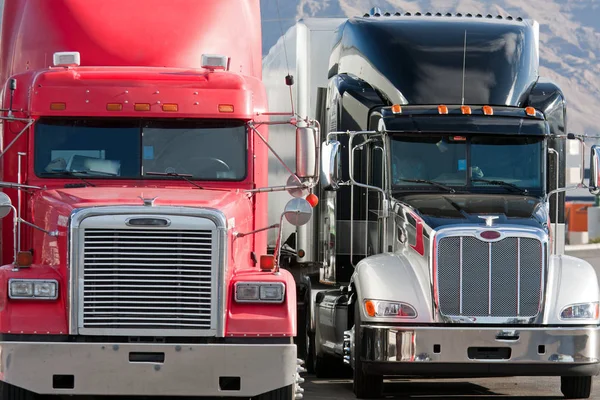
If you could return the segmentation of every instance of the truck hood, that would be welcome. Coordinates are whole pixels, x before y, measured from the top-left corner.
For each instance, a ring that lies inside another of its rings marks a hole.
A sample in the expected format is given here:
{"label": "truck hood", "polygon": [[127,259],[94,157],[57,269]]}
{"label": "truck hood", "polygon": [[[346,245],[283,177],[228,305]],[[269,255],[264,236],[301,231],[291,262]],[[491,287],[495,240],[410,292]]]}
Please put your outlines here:
{"label": "truck hood", "polygon": [[547,222],[547,214],[545,210],[545,203],[539,198],[518,195],[458,194],[437,194],[413,194],[401,196],[397,196],[397,199],[411,208],[433,229],[439,228],[447,225],[470,224],[485,224],[484,220],[480,217],[489,215],[498,216],[493,225],[513,224],[530,226],[540,228]]}
{"label": "truck hood", "polygon": [[235,191],[202,189],[178,188],[138,188],[89,187],[85,188],[47,190],[38,192],[34,195],[32,203],[35,222],[51,230],[66,226],[67,218],[74,209],[94,207],[113,206],[143,206],[145,202],[141,199],[154,199],[153,207],[168,206],[193,207],[204,207],[220,210],[229,219],[241,215],[247,216],[252,214],[251,202],[244,194]]}

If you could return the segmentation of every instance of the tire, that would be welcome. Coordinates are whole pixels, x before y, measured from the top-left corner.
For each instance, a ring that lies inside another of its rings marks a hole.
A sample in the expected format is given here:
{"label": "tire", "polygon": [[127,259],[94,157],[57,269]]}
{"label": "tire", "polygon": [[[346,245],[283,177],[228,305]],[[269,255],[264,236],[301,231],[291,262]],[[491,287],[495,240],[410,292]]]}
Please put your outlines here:
{"label": "tire", "polygon": [[340,363],[336,363],[336,360],[331,357],[327,356],[314,356],[314,373],[316,377],[322,379],[333,378],[337,377],[336,369],[340,367]]}
{"label": "tire", "polygon": [[310,330],[310,287],[305,291],[304,306],[298,309],[299,312],[297,324],[298,327],[297,332],[297,336],[295,340],[297,348],[297,357],[305,362],[305,366],[309,374],[314,373],[314,363],[313,359],[314,355],[314,334]]}
{"label": "tire", "polygon": [[19,387],[14,386],[0,380],[0,400],[38,400],[39,396],[36,394],[28,391]]}
{"label": "tire", "polygon": [[585,399],[589,398],[591,394],[592,382],[592,376],[562,376],[561,379],[561,391],[566,399]]}
{"label": "tire", "polygon": [[307,356],[305,362],[307,373],[311,374],[315,374],[315,367],[315,334],[311,332],[309,332],[308,336],[308,340],[309,346],[308,344]]}
{"label": "tire", "polygon": [[294,399],[293,384],[285,387],[278,389],[256,396],[251,399],[253,400],[290,400]]}
{"label": "tire", "polygon": [[[382,397],[383,391],[383,376],[368,374],[363,371],[363,365],[360,356],[357,356],[355,351],[354,359],[353,390],[356,397],[360,399],[373,399]],[[359,302],[357,302],[354,307],[355,318],[354,319],[355,323],[354,336],[355,349],[360,341],[360,317]]]}

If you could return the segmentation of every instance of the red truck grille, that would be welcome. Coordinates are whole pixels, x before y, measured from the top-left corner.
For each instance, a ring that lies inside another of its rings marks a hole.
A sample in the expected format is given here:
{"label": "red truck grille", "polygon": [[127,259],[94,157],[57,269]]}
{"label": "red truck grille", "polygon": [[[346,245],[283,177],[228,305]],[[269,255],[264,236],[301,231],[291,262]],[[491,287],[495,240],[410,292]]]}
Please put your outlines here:
{"label": "red truck grille", "polygon": [[84,232],[83,279],[82,292],[83,296],[82,313],[83,328],[109,330],[146,330],[153,329],[205,330],[213,328],[214,271],[215,261],[212,230],[141,229],[94,229],[86,228]]}

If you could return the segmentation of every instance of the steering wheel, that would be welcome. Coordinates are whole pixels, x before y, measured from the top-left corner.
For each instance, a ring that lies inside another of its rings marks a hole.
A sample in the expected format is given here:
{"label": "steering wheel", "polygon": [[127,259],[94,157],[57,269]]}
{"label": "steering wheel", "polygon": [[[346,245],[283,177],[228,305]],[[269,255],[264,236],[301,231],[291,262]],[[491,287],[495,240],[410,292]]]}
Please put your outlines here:
{"label": "steering wheel", "polygon": [[[230,166],[225,162],[223,160],[212,157],[197,156],[193,156],[185,160],[187,161],[184,163],[189,166],[194,163],[194,160],[207,160],[211,162],[219,164],[219,166],[226,168],[227,172],[232,170]],[[175,167],[176,172],[188,172],[185,168],[181,168],[183,162],[179,162]],[[223,168],[218,168],[221,169]]]}

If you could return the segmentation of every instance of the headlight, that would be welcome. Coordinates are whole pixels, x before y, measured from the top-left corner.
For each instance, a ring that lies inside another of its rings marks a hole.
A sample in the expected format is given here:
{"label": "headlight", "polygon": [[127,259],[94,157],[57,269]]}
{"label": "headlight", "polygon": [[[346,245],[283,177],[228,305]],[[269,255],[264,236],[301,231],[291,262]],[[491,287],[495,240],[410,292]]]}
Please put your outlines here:
{"label": "headlight", "polygon": [[416,318],[417,313],[414,307],[407,303],[376,300],[366,300],[364,303],[366,314],[371,317],[386,317],[409,318],[409,319]]}
{"label": "headlight", "polygon": [[282,282],[237,282],[235,285],[235,298],[236,302],[261,303],[280,303],[284,302],[285,286]]}
{"label": "headlight", "polygon": [[563,319],[590,319],[597,320],[599,316],[599,302],[591,302],[589,303],[574,304],[566,307],[561,311],[560,318]]}
{"label": "headlight", "polygon": [[25,299],[48,300],[53,300],[58,298],[58,282],[55,280],[47,280],[9,279],[9,297],[12,299]]}

